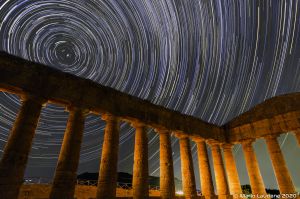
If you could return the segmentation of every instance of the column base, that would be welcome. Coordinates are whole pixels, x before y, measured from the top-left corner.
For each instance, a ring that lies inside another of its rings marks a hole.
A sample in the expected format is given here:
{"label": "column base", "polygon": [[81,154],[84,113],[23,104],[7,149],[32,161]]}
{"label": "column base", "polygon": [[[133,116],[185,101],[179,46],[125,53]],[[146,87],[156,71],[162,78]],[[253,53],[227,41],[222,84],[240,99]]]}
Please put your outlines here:
{"label": "column base", "polygon": [[205,199],[218,199],[218,196],[216,195],[203,195],[202,198]]}
{"label": "column base", "polygon": [[[175,199],[191,199],[190,197],[180,196],[175,196]],[[192,198],[193,199],[205,199],[205,197],[203,196],[196,196]],[[149,199],[154,198],[152,199],[157,198],[161,198],[159,197],[149,197]]]}
{"label": "column base", "polygon": [[217,195],[218,199],[233,199],[235,198],[231,195],[218,195],[218,197]]}

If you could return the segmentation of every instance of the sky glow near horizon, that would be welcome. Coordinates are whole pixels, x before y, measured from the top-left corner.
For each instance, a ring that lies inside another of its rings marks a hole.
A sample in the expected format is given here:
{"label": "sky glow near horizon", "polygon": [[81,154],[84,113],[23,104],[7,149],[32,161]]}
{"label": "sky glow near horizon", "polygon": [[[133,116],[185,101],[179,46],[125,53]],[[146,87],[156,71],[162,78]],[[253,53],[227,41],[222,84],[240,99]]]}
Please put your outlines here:
{"label": "sky glow near horizon", "polygon": [[[200,118],[205,121],[221,125],[248,110],[255,105],[273,96],[300,91],[300,6],[298,0],[242,0],[238,1],[228,0],[184,0],[147,1],[143,0],[107,0],[101,1],[59,0],[0,0],[0,49],[32,61],[39,62],[93,81],[180,112]],[[34,141],[26,175],[51,177],[54,171],[68,116],[64,108],[49,104],[43,110]],[[105,124],[97,115],[89,115],[86,119],[84,138],[82,146],[79,173],[85,171],[96,172],[98,168]],[[0,150],[2,151],[20,105],[18,97],[0,93]],[[296,187],[300,187],[299,161],[300,150],[292,134],[281,135],[279,140]],[[134,131],[127,123],[121,123],[119,171],[132,172]],[[272,188],[277,187],[271,164],[263,140],[257,140],[255,147],[266,186]],[[159,149],[158,136],[149,129],[149,174],[159,176]],[[236,144],[234,152],[242,184],[249,184],[241,147]],[[175,176],[180,178],[180,158],[178,140],[172,137]],[[199,186],[199,180],[196,147],[192,142],[192,148],[196,180]]]}

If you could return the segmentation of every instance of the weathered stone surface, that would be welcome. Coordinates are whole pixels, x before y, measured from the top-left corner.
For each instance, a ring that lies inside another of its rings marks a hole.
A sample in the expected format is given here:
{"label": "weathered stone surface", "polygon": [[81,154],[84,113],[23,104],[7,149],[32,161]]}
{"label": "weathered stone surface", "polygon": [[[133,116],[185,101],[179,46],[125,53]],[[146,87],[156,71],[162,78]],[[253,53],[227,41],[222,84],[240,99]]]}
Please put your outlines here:
{"label": "weathered stone surface", "polygon": [[0,198],[14,199],[18,199],[19,190],[23,182],[23,178],[29,153],[31,149],[32,141],[34,136],[35,130],[37,126],[42,106],[45,101],[31,96],[26,96],[22,101],[22,105],[10,134],[7,142],[5,146],[2,158],[0,164]]}
{"label": "weathered stone surface", "polygon": [[[30,199],[48,199],[51,187],[51,185],[45,184],[34,184],[30,185],[22,185],[18,199],[25,199],[23,198]],[[95,199],[96,195],[97,188],[96,186],[80,185],[76,185],[75,190],[74,199]],[[128,198],[132,198],[132,189],[127,189],[117,188],[116,191],[117,198],[123,198],[121,199]],[[150,190],[149,193],[150,196],[149,199],[155,198],[159,198],[160,194],[160,192],[156,190]],[[176,197],[177,199],[181,198],[183,199],[183,197]]]}
{"label": "weathered stone surface", "polygon": [[56,169],[52,187],[50,195],[50,199],[64,198],[65,199],[74,199],[74,194],[77,175],[77,170],[79,162],[80,152],[80,148],[81,146],[84,127],[85,115],[86,111],[79,108],[73,107],[69,107],[69,117],[64,137],[59,157]]}
{"label": "weathered stone surface", "polygon": [[229,189],[226,177],[226,174],[223,161],[220,147],[218,142],[213,141],[209,140],[207,143],[210,145],[212,153],[213,162],[215,174],[216,187],[217,191],[217,195],[220,197],[226,197],[230,195]]}
{"label": "weathered stone surface", "polygon": [[172,152],[171,143],[170,132],[166,131],[157,131],[159,132],[160,142],[160,188],[161,198],[164,199],[173,199],[175,195],[175,191],[174,174],[173,165]]}
{"label": "weathered stone surface", "polygon": [[236,142],[247,139],[252,139],[261,138],[267,135],[276,134],[280,134],[284,132],[293,131],[300,128],[300,93],[293,93],[274,97],[258,105],[224,125],[224,127],[226,130],[226,134],[227,142]]}
{"label": "weathered stone surface", "polygon": [[204,195],[206,199],[210,198],[215,197],[214,189],[211,171],[209,163],[208,155],[205,141],[202,139],[195,139],[196,145],[197,143],[198,157],[199,171],[200,175],[200,179],[202,195]]}
{"label": "weathered stone surface", "polygon": [[232,151],[233,144],[224,144],[222,145],[224,157],[226,168],[227,173],[228,181],[230,192],[230,194],[236,197],[243,192],[242,191],[241,186],[235,161]]}
{"label": "weathered stone surface", "polygon": [[190,143],[189,138],[185,137],[181,137],[179,138],[180,148],[181,168],[182,177],[182,181],[183,191],[186,199],[194,199],[197,197],[195,180],[193,164],[192,156],[190,147]]}
{"label": "weathered stone surface", "polygon": [[180,132],[191,135],[197,135],[205,138],[209,138],[221,140],[225,140],[223,128],[205,122],[199,119],[170,110],[160,106],[154,105],[147,101],[125,94],[113,89],[98,84],[89,80],[74,76],[43,65],[30,62],[0,51],[0,89],[17,94],[24,93],[29,93],[44,97],[53,103],[60,104],[65,106],[70,104],[80,106],[98,114],[107,113],[128,121],[136,120],[150,127],[172,131]]}
{"label": "weathered stone surface", "polygon": [[292,131],[300,128],[300,93],[287,94],[269,99],[229,122],[221,127],[207,123],[199,119],[179,113],[137,98],[120,92],[108,87],[102,86],[89,80],[83,79],[70,74],[64,73],[53,68],[27,61],[8,54],[4,52],[0,52],[0,90],[17,94],[28,93],[49,99],[49,102],[59,104],[66,106],[70,104],[80,106],[98,114],[108,113],[126,121],[137,121],[142,123],[147,126],[159,129],[162,129],[187,135],[217,140],[221,142],[237,142],[242,140],[263,137],[270,134],[279,134],[283,132]]}
{"label": "weathered stone surface", "polygon": [[99,176],[98,181],[97,194],[96,199],[112,199],[116,197],[117,175],[118,150],[119,148],[119,119],[113,116],[109,115],[105,115],[101,117],[106,121],[105,133],[104,136],[104,140],[102,149],[101,164],[100,162]]}
{"label": "weathered stone surface", "polygon": [[[136,138],[134,167],[133,194],[134,198],[148,198],[148,189],[147,136],[144,128],[146,126],[165,131],[173,132],[180,137],[180,148],[181,154],[184,191],[187,198],[196,198],[195,187],[195,182],[189,145],[189,138],[209,140],[213,143],[233,143],[242,142],[244,152],[251,185],[254,193],[265,194],[263,182],[252,146],[250,140],[267,137],[267,143],[281,193],[294,192],[292,181],[288,179],[282,179],[281,172],[284,176],[288,176],[287,168],[283,165],[274,164],[274,159],[284,163],[282,155],[274,139],[269,139],[268,137],[293,130],[300,145],[300,93],[289,94],[275,97],[260,104],[229,122],[223,126],[219,126],[207,123],[199,119],[176,112],[98,84],[91,81],[74,76],[43,65],[30,62],[0,51],[0,91],[8,92],[23,96],[36,96],[30,103],[24,102],[13,129],[0,164],[0,190],[2,198],[17,198],[33,136],[38,120],[44,98],[49,102],[66,106],[72,105],[99,114],[111,115],[121,120],[137,124]],[[66,127],[75,130],[67,130],[66,135],[72,131],[76,135],[74,140],[70,139],[63,144],[62,151],[55,178],[53,189],[58,195],[49,197],[54,198],[72,198],[74,193],[74,178],[78,162],[79,152],[83,126],[82,121],[85,117],[81,116],[78,123]],[[102,158],[99,183],[103,188],[98,188],[97,198],[115,198],[115,180],[117,156],[117,147],[118,129],[108,124],[107,137],[104,142],[105,147]],[[219,197],[230,198],[219,146],[212,145],[217,188]],[[238,178],[232,155],[225,147],[224,153],[231,193],[240,193]],[[165,165],[173,159],[170,155],[171,150],[168,143],[169,136],[163,135],[161,139],[161,161],[163,172],[171,176],[171,165]],[[162,175],[162,198],[173,198],[173,191],[172,178]],[[210,184],[207,160],[203,155],[198,159],[204,164],[199,168],[205,172],[200,180],[206,181]],[[214,197],[211,186],[202,185],[207,198]],[[202,143],[198,144],[199,154],[206,153]],[[71,144],[75,151],[74,157],[67,157],[71,149]],[[67,183],[67,188],[63,189]]]}
{"label": "weathered stone surface", "polygon": [[149,186],[148,177],[148,140],[147,136],[146,127],[143,125],[139,123],[134,123],[133,125],[136,130],[135,133],[135,140],[134,155],[133,180],[132,184],[133,188],[133,198],[136,199],[140,199],[144,198],[147,199],[149,195],[149,191],[148,184]]}
{"label": "weathered stone surface", "polygon": [[292,179],[290,175],[287,167],[277,139],[277,136],[267,136],[265,139],[269,153],[272,163],[275,174],[279,188],[281,194],[288,194],[295,193],[295,188],[293,184]]}
{"label": "weathered stone surface", "polygon": [[266,195],[266,193],[264,184],[259,168],[257,160],[252,144],[254,140],[244,140],[246,141],[242,142],[242,146],[244,154],[245,160],[249,178],[252,191],[252,195],[253,193],[256,197],[257,194],[262,195]]}

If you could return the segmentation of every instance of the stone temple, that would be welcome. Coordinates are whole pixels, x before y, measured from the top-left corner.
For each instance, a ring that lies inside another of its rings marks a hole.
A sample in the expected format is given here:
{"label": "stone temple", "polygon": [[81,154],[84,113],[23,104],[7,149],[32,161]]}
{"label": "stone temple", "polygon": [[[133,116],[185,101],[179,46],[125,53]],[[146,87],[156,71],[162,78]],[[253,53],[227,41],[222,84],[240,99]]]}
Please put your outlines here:
{"label": "stone temple", "polygon": [[[275,97],[266,101],[222,126],[218,126],[204,122],[199,119],[179,113],[120,92],[97,84],[89,80],[84,79],[38,64],[27,61],[2,52],[0,52],[0,91],[16,94],[22,98],[22,104],[12,129],[0,163],[0,199],[14,199],[18,198],[33,138],[39,119],[41,110],[46,103],[51,103],[66,107],[70,113],[49,198],[54,199],[69,199],[74,198],[77,170],[83,133],[85,114],[92,113],[99,115],[106,123],[103,146],[96,197],[98,199],[107,199],[116,198],[117,163],[118,159],[119,131],[119,121],[125,121],[131,124],[135,129],[135,140],[133,174],[133,199],[149,198],[148,181],[148,153],[146,128],[153,128],[159,134],[160,142],[160,198],[167,199],[176,198],[175,194],[172,153],[170,137],[175,135],[180,141],[181,168],[184,198],[240,198],[242,191],[232,151],[234,144],[241,143],[250,180],[252,192],[256,198],[267,197],[264,183],[252,144],[256,139],[261,138],[265,139],[279,188],[281,194],[292,194],[296,193],[294,186],[276,137],[283,133],[293,131],[300,145],[300,93],[296,93]],[[194,141],[197,145],[202,196],[197,196],[194,171],[190,143]],[[210,167],[208,160],[207,147],[211,147],[215,175],[216,187],[214,187]],[[224,158],[223,162],[222,151]]]}

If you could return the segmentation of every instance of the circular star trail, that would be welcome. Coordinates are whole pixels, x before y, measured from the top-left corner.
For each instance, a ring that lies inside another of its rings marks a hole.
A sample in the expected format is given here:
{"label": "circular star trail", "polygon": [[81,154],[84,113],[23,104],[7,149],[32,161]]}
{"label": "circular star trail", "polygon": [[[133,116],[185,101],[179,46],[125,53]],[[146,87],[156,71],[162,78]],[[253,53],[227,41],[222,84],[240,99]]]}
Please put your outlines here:
{"label": "circular star trail", "polygon": [[[137,0],[107,0],[103,1],[91,0],[87,1],[79,0],[13,0],[1,0],[0,5],[0,49],[32,61],[39,62],[93,81],[180,112],[200,118],[211,123],[221,125],[266,99],[281,94],[300,91],[300,5],[298,0],[242,0],[238,1],[228,0],[171,0],[159,1]],[[42,167],[54,170],[68,116],[64,108],[48,104],[42,112],[29,161],[29,168]],[[80,169],[97,171],[103,137],[104,123],[99,116],[89,115],[86,120],[84,138],[82,148]],[[1,112],[0,119],[0,141],[2,150],[20,106],[19,97],[1,92],[0,99]],[[119,169],[130,172],[132,168],[134,130],[126,123],[121,124]],[[149,162],[150,174],[159,175],[159,165],[158,136],[149,130]],[[175,174],[180,177],[179,164],[179,153],[177,140],[173,137],[175,168]],[[27,175],[40,175],[31,170]],[[196,151],[193,145],[194,157]]]}

